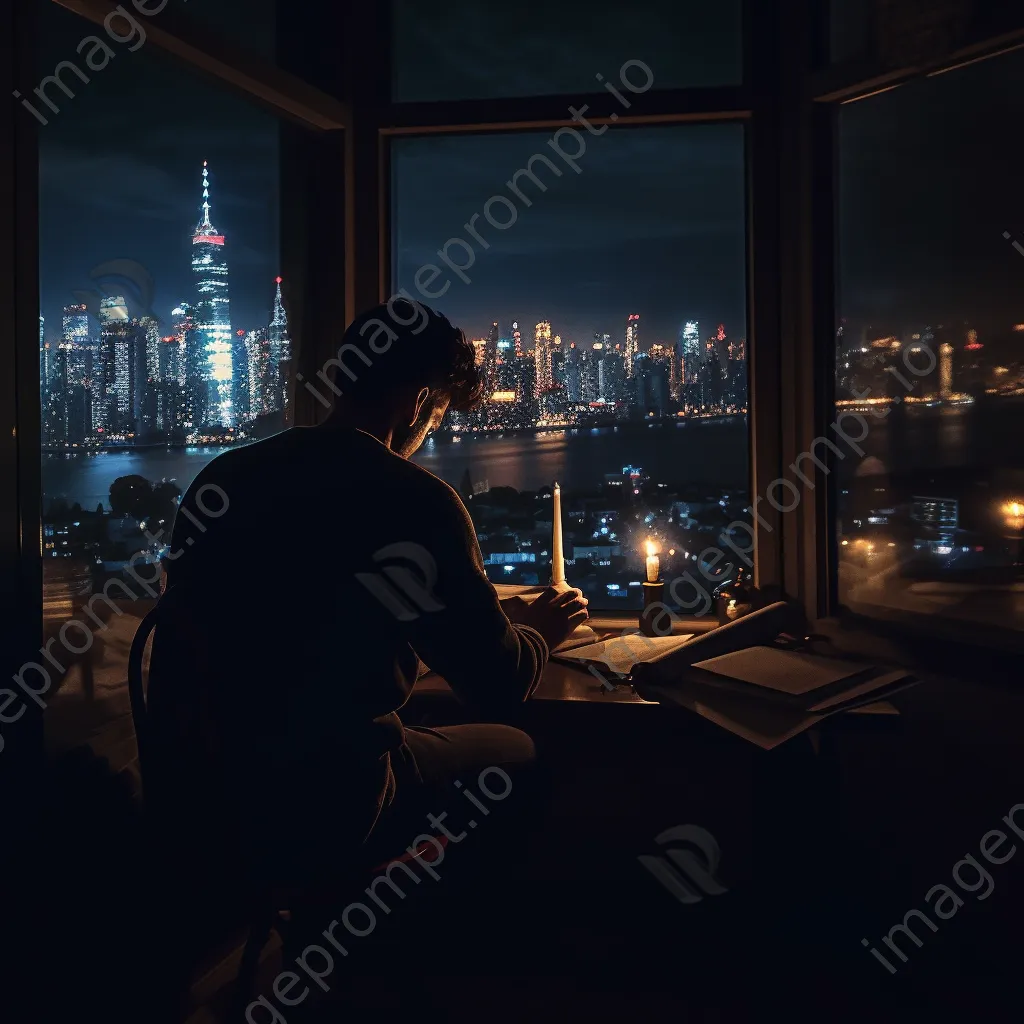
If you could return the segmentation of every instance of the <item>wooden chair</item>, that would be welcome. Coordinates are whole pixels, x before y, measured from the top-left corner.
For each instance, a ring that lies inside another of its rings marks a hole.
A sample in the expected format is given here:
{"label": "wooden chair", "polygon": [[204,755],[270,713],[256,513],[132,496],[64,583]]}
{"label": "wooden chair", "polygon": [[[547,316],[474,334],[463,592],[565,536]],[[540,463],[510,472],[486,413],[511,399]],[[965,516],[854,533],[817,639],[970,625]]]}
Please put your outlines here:
{"label": "wooden chair", "polygon": [[[343,891],[356,885],[356,878],[367,882],[396,862],[407,863],[420,859],[430,863],[425,853],[433,848],[425,844],[415,850],[379,864],[369,862],[349,865],[338,871],[344,886],[336,881],[329,885],[302,887],[257,886],[249,893],[244,911],[247,936],[236,976],[229,1020],[244,1022],[246,1007],[253,997],[261,956],[272,934],[276,932],[286,950],[291,945],[293,925],[292,907],[331,905]],[[154,763],[154,750],[148,722],[144,661],[146,648],[160,620],[162,606],[175,599],[169,591],[141,622],[131,645],[128,668],[128,687],[137,746],[144,805],[150,810],[147,799],[148,783],[159,770]],[[436,840],[444,849],[448,844],[447,836],[439,836]]]}

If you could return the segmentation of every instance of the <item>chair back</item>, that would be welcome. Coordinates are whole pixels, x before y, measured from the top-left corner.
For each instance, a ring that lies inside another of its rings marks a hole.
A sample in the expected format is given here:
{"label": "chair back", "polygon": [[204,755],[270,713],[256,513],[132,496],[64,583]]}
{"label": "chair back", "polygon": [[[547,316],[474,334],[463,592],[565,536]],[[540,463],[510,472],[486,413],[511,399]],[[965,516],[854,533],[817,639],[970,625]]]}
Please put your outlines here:
{"label": "chair back", "polygon": [[144,794],[147,783],[147,773],[151,767],[150,746],[150,738],[148,728],[146,694],[144,675],[144,657],[147,644],[157,625],[161,605],[159,601],[156,606],[144,617],[134,636],[130,651],[128,665],[128,688],[138,753],[139,769]]}

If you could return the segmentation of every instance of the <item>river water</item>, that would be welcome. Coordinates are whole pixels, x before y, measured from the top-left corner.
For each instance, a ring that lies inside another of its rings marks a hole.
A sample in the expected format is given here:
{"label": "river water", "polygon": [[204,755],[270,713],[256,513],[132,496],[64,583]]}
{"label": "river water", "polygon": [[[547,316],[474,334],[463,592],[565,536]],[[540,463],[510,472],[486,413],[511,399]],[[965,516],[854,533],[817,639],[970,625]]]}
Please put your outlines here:
{"label": "river water", "polygon": [[[597,490],[608,473],[619,473],[625,465],[637,466],[656,479],[670,483],[703,482],[727,488],[743,488],[748,481],[747,428],[743,422],[635,425],[490,437],[466,436],[460,443],[430,438],[414,461],[457,486],[468,469],[474,483],[531,490],[556,480],[568,490]],[[110,485],[115,478],[136,473],[153,482],[173,478],[184,489],[205,465],[224,450],[216,447],[174,449],[157,448],[132,451],[43,456],[43,484],[47,503],[59,496],[88,508],[108,503]],[[268,501],[275,501],[272,481],[268,481]]]}

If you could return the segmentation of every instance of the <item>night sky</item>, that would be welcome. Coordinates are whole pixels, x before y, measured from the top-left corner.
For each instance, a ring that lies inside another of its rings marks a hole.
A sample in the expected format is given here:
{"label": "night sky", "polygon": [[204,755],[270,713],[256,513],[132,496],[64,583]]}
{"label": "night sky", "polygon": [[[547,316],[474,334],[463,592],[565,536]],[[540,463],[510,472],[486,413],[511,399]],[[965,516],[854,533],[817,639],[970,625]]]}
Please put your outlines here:
{"label": "night sky", "polygon": [[[640,312],[643,341],[675,340],[683,319],[698,319],[704,328],[723,321],[729,334],[745,337],[743,128],[735,124],[664,129],[613,127],[600,136],[589,136],[577,175],[546,146],[551,133],[401,140],[396,145],[394,184],[399,284],[415,295],[414,274],[425,263],[440,265],[436,251],[455,235],[473,241],[462,225],[494,195],[505,194],[516,204],[518,217],[508,229],[500,232],[480,217],[475,225],[491,248],[475,243],[476,265],[466,272],[469,284],[448,272],[431,286],[435,292],[454,281],[445,295],[432,302],[476,336],[483,336],[494,318],[503,325],[515,318],[531,341],[534,323],[547,318],[566,341],[587,342],[599,330],[622,342],[627,315]],[[551,155],[563,172],[561,178],[540,162],[533,165],[549,191],[542,192],[523,176],[519,187],[534,205],[527,207],[504,183],[540,151]],[[449,249],[454,262],[469,262],[457,245]],[[496,219],[511,215],[498,209]]]}
{"label": "night sky", "polygon": [[[41,3],[40,76],[52,73],[58,61],[75,59],[79,67],[87,67],[75,48],[85,36],[97,33],[109,42],[116,56],[86,84],[67,71],[62,76],[76,94],[71,100],[52,87],[48,91],[61,110],[39,127],[40,157],[41,305],[48,332],[58,332],[62,307],[75,301],[75,290],[126,295],[133,312],[139,312],[135,285],[113,278],[91,280],[92,268],[117,258],[135,261],[147,270],[154,283],[153,313],[165,320],[176,303],[192,298],[191,233],[200,217],[202,163],[208,159],[211,173],[211,221],[226,237],[233,327],[249,329],[268,323],[278,266],[278,120],[253,104],[200,79],[147,42],[134,52],[108,38],[104,30],[50,3]],[[264,0],[253,3],[247,42],[257,47],[272,23],[257,14],[271,5]],[[221,6],[213,0],[193,0],[188,11],[211,20]],[[20,90],[27,96],[38,82]]]}
{"label": "night sky", "polygon": [[[233,325],[250,328],[266,322],[278,270],[278,131],[275,117],[197,77],[147,45],[134,52],[114,42],[115,58],[86,85],[66,75],[77,93],[41,129],[42,310],[52,330],[76,289],[136,294],[130,283],[90,280],[91,269],[113,258],[135,260],[155,279],[154,313],[162,317],[192,294],[190,233],[199,216],[201,162],[210,161],[213,223],[227,236]],[[469,286],[457,280],[436,304],[476,336],[495,318],[527,326],[548,318],[563,337],[586,342],[597,329],[621,336],[627,313],[641,312],[644,342],[674,339],[683,318],[699,319],[702,331],[723,321],[730,336],[745,334],[742,131],[734,125],[612,130],[589,137],[578,176],[567,168],[529,208],[517,201],[519,220],[505,232],[489,229],[490,251],[478,248]],[[1023,165],[1024,54],[1020,51],[846,106],[841,110],[841,314],[897,330],[918,322],[967,319],[984,332],[1024,318],[1024,259],[1002,236],[1005,230],[1024,243],[1024,203],[1018,183]],[[408,98],[589,89],[593,71],[615,74],[617,60],[645,59],[656,73],[657,86],[735,80],[736,51],[729,41],[732,5],[678,4],[661,17],[637,16],[658,0],[644,0],[615,21],[583,16],[574,4],[559,4],[557,17],[486,5],[452,1],[398,36],[398,94]],[[394,203],[398,281],[412,290],[412,275],[474,214],[547,142],[548,134],[402,139],[395,145]],[[40,76],[75,54],[76,43],[99,29],[50,3],[42,3]],[[273,51],[272,0],[248,0],[240,42],[265,54]],[[190,0],[188,14],[222,27],[242,0]],[[539,18],[552,29],[549,46],[535,29]]]}
{"label": "night sky", "polygon": [[1005,331],[1008,324],[1024,321],[1024,259],[1002,235],[1007,231],[1024,245],[1024,135],[1024,50],[1019,50],[843,106],[840,116],[841,312],[857,322],[869,321],[893,331],[917,323],[968,321],[981,332]]}

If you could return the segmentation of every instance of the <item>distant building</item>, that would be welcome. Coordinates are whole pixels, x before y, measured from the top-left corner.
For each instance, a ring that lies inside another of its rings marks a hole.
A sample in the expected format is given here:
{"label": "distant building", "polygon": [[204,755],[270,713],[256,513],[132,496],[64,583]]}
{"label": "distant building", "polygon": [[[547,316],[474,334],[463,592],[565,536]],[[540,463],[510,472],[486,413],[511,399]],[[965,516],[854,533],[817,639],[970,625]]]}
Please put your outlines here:
{"label": "distant building", "polygon": [[627,379],[631,379],[634,375],[634,363],[639,353],[639,345],[640,315],[635,313],[629,315],[625,333],[624,362],[624,368]]}
{"label": "distant building", "polygon": [[244,341],[236,340],[232,333],[228,289],[228,265],[224,254],[225,238],[210,222],[209,179],[207,165],[204,160],[202,176],[202,217],[193,234],[192,267],[197,294],[194,328],[200,339],[206,362],[205,378],[209,390],[203,426],[229,428],[235,425],[235,360],[240,360],[236,345],[244,354]]}

